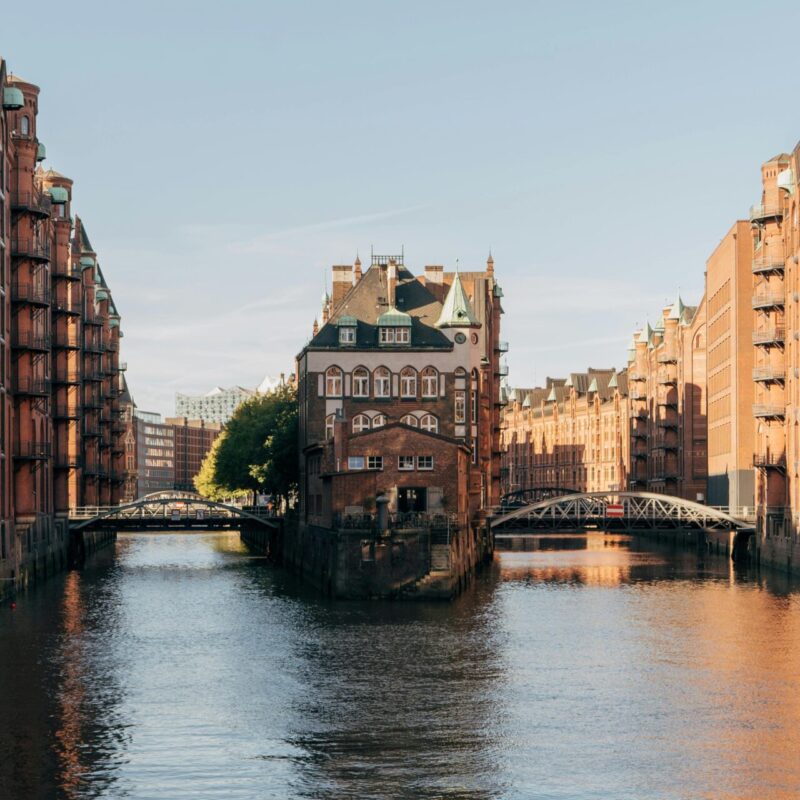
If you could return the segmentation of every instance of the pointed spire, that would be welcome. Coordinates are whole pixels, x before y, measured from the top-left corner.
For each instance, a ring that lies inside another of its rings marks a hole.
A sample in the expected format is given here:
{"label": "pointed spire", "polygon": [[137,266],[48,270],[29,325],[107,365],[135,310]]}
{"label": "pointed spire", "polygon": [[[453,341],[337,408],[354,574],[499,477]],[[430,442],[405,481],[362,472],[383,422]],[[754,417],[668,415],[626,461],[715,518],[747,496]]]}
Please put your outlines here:
{"label": "pointed spire", "polygon": [[612,388],[614,389],[618,388],[618,382],[616,370],[612,375],[611,379],[610,379],[608,384],[608,388]]}
{"label": "pointed spire", "polygon": [[487,260],[487,273],[494,273],[494,261],[492,256],[491,247],[489,253]]}
{"label": "pointed spire", "polygon": [[460,275],[457,271],[444,302],[440,316],[435,325],[440,328],[447,327],[476,327],[481,324],[476,317],[461,283]]}
{"label": "pointed spire", "polygon": [[594,377],[591,382],[588,388],[588,393],[597,393],[598,391],[598,385],[596,377]]}
{"label": "pointed spire", "polygon": [[670,311],[668,318],[672,320],[679,320],[682,318],[685,307],[683,303],[679,292],[677,298]]}
{"label": "pointed spire", "polygon": [[315,318],[313,323],[312,330],[312,336],[315,336],[314,337],[318,334],[319,330],[318,322],[316,318]]}
{"label": "pointed spire", "polygon": [[648,322],[645,326],[641,331],[637,339],[639,343],[649,344],[653,331]]}
{"label": "pointed spire", "polygon": [[553,384],[551,388],[551,390],[547,398],[547,402],[556,402],[557,398],[555,389],[555,385]]}

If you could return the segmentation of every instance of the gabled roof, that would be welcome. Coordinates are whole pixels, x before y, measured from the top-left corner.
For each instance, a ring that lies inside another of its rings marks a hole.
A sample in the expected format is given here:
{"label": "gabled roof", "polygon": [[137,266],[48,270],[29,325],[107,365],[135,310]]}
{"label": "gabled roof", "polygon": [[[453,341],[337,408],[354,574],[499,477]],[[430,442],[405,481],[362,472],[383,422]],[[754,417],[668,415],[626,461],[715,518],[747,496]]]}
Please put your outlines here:
{"label": "gabled roof", "polygon": [[440,316],[436,323],[438,328],[451,327],[473,327],[481,325],[474,313],[463,287],[459,273],[456,273],[444,302]]}

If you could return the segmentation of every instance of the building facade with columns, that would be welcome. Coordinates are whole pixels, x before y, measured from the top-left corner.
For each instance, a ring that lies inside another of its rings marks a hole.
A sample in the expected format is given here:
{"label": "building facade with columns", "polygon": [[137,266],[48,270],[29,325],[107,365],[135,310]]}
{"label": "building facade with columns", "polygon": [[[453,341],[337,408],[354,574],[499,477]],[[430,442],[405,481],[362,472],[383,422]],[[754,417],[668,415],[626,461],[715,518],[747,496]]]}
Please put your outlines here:
{"label": "building facade with columns", "polygon": [[417,520],[447,520],[453,533],[449,562],[455,575],[463,564],[475,562],[485,509],[499,500],[500,482],[499,447],[500,355],[506,347],[499,340],[502,292],[495,279],[492,258],[482,271],[446,272],[442,266],[426,266],[422,276],[413,276],[401,256],[374,256],[365,272],[358,258],[353,266],[333,265],[332,295],[323,297],[322,326],[315,322],[313,337],[297,357],[300,416],[300,511],[303,527],[320,531],[337,531],[350,518],[366,518],[375,511],[377,497],[386,498],[392,526],[398,526],[410,513]]}

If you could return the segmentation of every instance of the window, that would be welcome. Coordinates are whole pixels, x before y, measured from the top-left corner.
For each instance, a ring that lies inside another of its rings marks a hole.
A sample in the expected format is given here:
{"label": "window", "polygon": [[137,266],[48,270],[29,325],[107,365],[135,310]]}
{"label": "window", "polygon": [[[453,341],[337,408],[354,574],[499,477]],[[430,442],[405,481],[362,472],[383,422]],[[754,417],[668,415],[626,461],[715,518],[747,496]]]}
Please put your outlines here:
{"label": "window", "polygon": [[373,417],[372,424],[373,429],[379,428],[386,425],[386,416],[382,414],[378,414]]}
{"label": "window", "polygon": [[381,327],[379,330],[379,342],[382,344],[408,344],[410,341],[410,327],[400,327],[396,328],[390,327]]}
{"label": "window", "polygon": [[30,122],[28,116],[22,116],[20,119],[20,133],[25,136],[29,135],[30,131]]}
{"label": "window", "polygon": [[335,415],[331,414],[326,417],[325,424],[325,439],[329,440],[333,438],[334,430],[334,425]]}
{"label": "window", "polygon": [[416,398],[417,392],[417,377],[416,372],[413,368],[408,367],[401,369],[400,378],[400,391],[401,397],[408,398]]}
{"label": "window", "polygon": [[471,447],[472,451],[471,456],[471,460],[473,464],[478,464],[478,453],[477,438],[473,437],[471,441]]}
{"label": "window", "polygon": [[356,329],[353,327],[339,327],[339,340],[340,344],[354,344],[356,339]]}
{"label": "window", "polygon": [[365,464],[365,460],[364,456],[348,456],[348,470],[360,470],[364,469]]}
{"label": "window", "polygon": [[456,424],[463,424],[466,420],[466,392],[463,390],[456,390],[454,400],[454,420]]}
{"label": "window", "polygon": [[398,470],[403,471],[410,471],[414,469],[414,456],[402,456],[398,456]]}
{"label": "window", "polygon": [[435,398],[438,394],[438,372],[432,367],[427,367],[421,372],[422,394],[423,398]]}
{"label": "window", "polygon": [[353,388],[352,393],[354,397],[368,397],[369,393],[369,372],[364,367],[358,367],[353,372]]}
{"label": "window", "polygon": [[361,432],[370,428],[370,420],[366,415],[362,414],[358,414],[353,418],[352,425],[352,429],[353,433],[357,433]]}
{"label": "window", "polygon": [[411,427],[415,428],[419,427],[419,423],[417,418],[411,414],[407,414],[402,417],[400,421],[401,423]]}
{"label": "window", "polygon": [[371,470],[383,470],[383,456],[367,456],[367,468]]}
{"label": "window", "polygon": [[417,456],[417,470],[433,470],[433,456],[427,455],[429,456]]}
{"label": "window", "polygon": [[476,425],[478,421],[478,378],[477,371],[473,370],[471,382],[471,422]]}
{"label": "window", "polygon": [[382,397],[386,398],[390,397],[390,380],[391,376],[389,370],[383,367],[378,367],[374,373],[374,391],[375,397]]}
{"label": "window", "polygon": [[420,421],[420,426],[423,430],[434,433],[438,432],[438,421],[436,417],[430,414],[424,414]]}
{"label": "window", "polygon": [[326,396],[331,397],[340,397],[342,393],[342,371],[337,367],[330,367],[326,372]]}

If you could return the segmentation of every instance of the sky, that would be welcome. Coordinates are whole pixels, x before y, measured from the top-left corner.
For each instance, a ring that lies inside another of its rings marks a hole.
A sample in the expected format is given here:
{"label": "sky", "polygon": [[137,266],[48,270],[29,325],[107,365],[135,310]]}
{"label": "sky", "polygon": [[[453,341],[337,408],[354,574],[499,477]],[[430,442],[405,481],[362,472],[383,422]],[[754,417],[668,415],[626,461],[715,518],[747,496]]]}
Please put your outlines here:
{"label": "sky", "polygon": [[38,136],[47,145],[47,165],[75,179],[72,210],[83,219],[120,313],[129,384],[139,408],[173,414],[175,392],[202,393],[217,385],[257,386],[265,375],[293,372],[295,355],[308,340],[332,264],[404,250],[406,267],[419,274],[426,263],[482,269],[490,249],[504,294],[503,339],[509,340],[510,385],[529,386],[588,367],[624,366],[631,335],[679,293],[691,305],[702,295],[704,262],[731,225],[759,200],[761,163],[800,140],[800,113],[784,33],[798,30],[800,3],[777,0],[761,11],[753,2],[446,2],[152,2],[122,3],[38,0],[35,15],[24,2],[3,7],[0,50],[11,71],[41,87]]}

